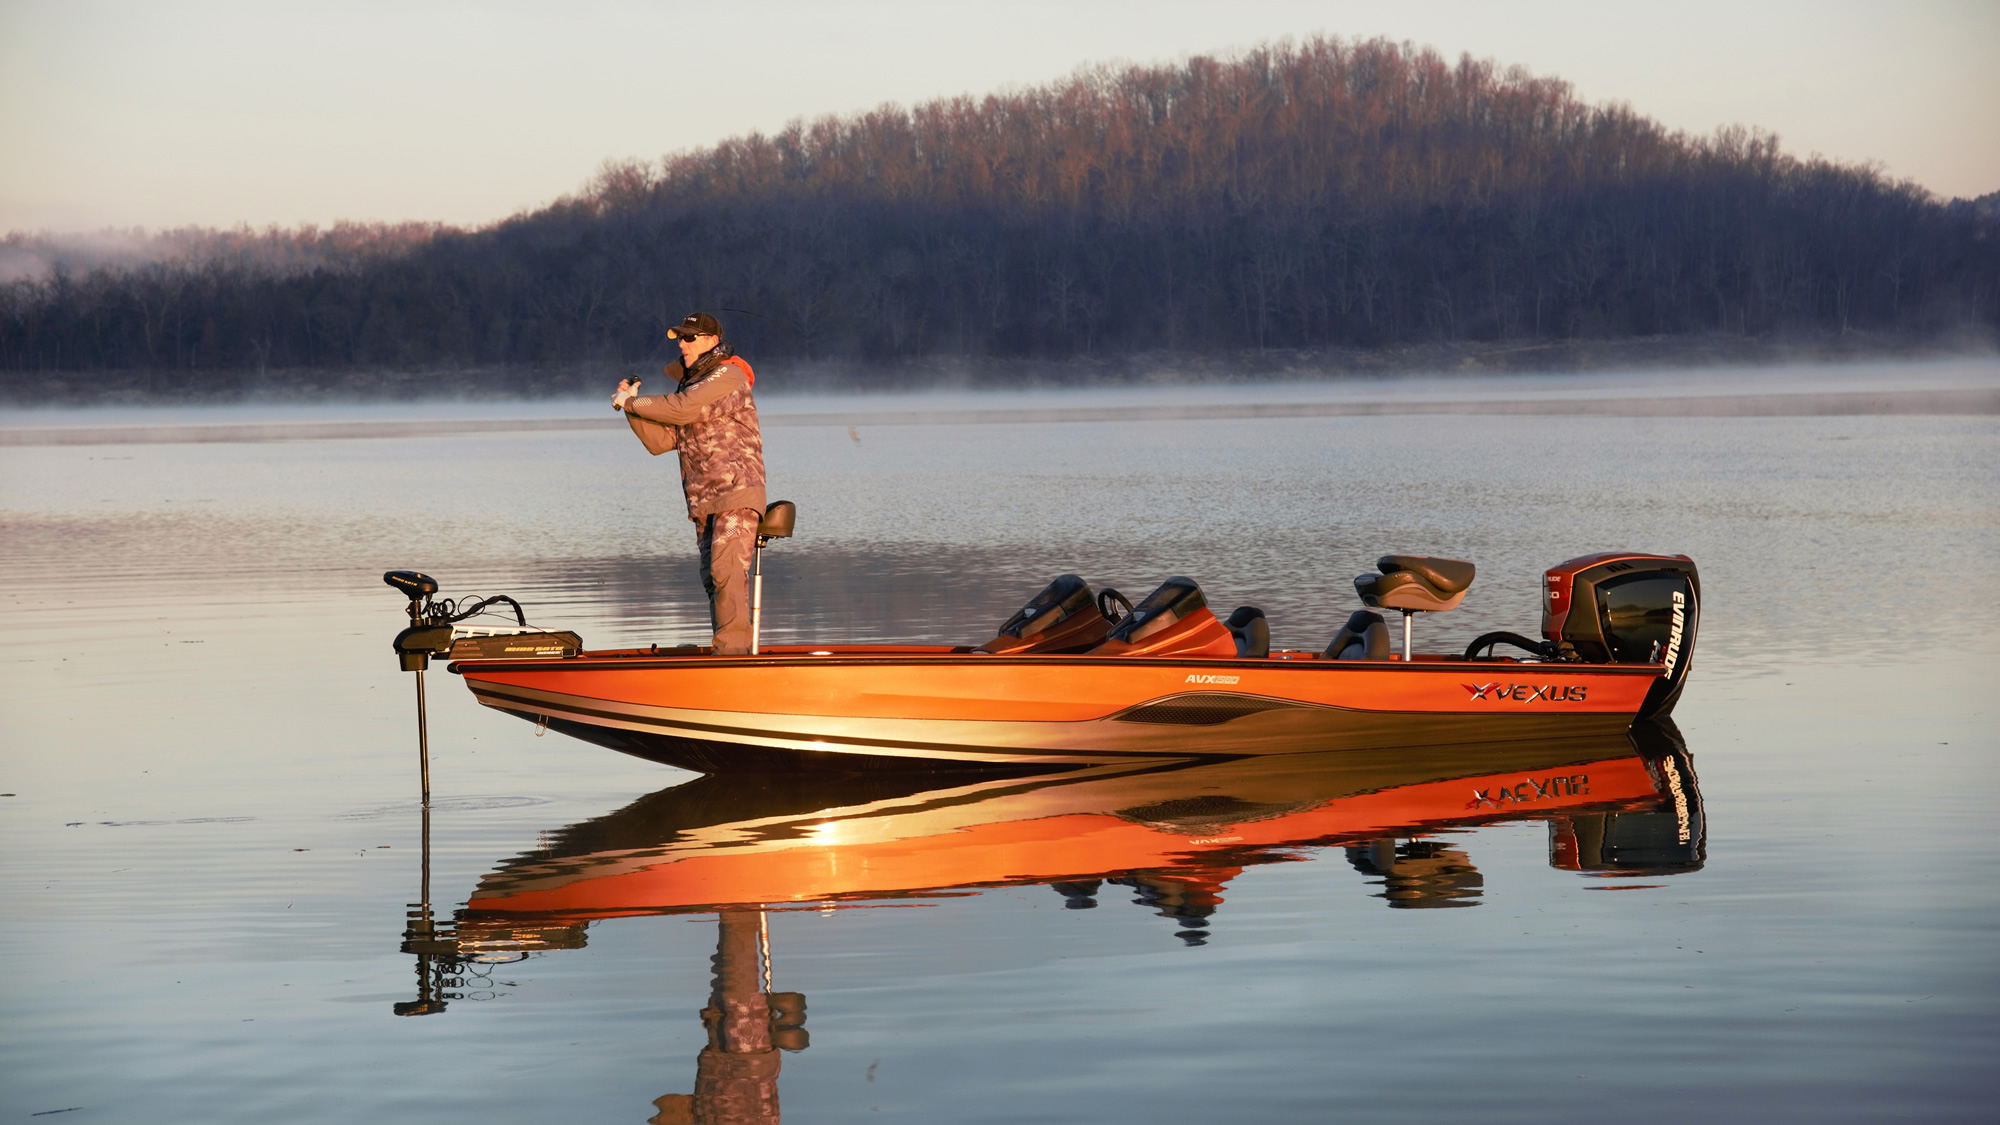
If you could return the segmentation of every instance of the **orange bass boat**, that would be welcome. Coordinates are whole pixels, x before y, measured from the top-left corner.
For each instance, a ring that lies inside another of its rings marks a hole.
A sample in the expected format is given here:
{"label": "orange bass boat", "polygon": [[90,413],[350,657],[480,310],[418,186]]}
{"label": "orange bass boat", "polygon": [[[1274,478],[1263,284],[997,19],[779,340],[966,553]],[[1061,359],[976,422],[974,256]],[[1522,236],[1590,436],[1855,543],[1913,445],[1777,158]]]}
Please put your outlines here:
{"label": "orange bass boat", "polygon": [[[1483,634],[1457,653],[1413,653],[1414,615],[1454,610],[1465,598],[1476,568],[1459,560],[1390,555],[1354,583],[1363,604],[1322,651],[1271,651],[1263,612],[1248,606],[1221,620],[1193,580],[1172,577],[1136,606],[1110,589],[1098,594],[1074,574],[1059,577],[982,643],[962,645],[787,645],[722,656],[700,646],[588,651],[574,632],[466,636],[450,626],[473,612],[433,598],[436,582],[405,570],[384,577],[410,595],[412,624],[395,644],[408,669],[445,652],[480,703],[572,736],[647,759],[700,772],[992,769],[1036,770],[1168,757],[1228,757],[1605,735],[1671,712],[1688,675],[1699,618],[1699,578],[1687,557],[1613,551],[1574,559],[1546,571],[1540,640],[1505,632]],[[779,503],[760,529],[752,624],[761,613],[761,549],[791,531],[791,505]],[[1400,652],[1380,610],[1402,614]],[[1503,643],[1521,655],[1496,655]]]}

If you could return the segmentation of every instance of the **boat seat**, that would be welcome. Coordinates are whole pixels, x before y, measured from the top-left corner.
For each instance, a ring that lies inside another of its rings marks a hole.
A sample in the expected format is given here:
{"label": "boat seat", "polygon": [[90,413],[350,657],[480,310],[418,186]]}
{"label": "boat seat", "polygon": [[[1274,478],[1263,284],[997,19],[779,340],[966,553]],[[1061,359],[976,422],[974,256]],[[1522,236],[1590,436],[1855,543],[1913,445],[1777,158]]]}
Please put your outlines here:
{"label": "boat seat", "polygon": [[768,505],[760,521],[757,533],[760,540],[792,537],[796,518],[796,505],[789,501],[775,501]]}
{"label": "boat seat", "polygon": [[1268,622],[1262,610],[1251,605],[1237,608],[1224,623],[1236,642],[1238,657],[1259,658],[1268,657],[1270,652],[1270,642]]}
{"label": "boat seat", "polygon": [[1403,660],[1413,660],[1412,619],[1416,613],[1445,611],[1458,608],[1475,576],[1475,565],[1467,561],[1420,556],[1387,555],[1377,559],[1379,574],[1358,576],[1353,582],[1364,604],[1374,608],[1399,610],[1403,616]]}
{"label": "boat seat", "polygon": [[762,595],[762,553],[772,539],[792,537],[795,525],[796,507],[793,502],[780,500],[769,503],[760,520],[755,537],[751,573],[751,596],[750,601],[751,635],[749,653],[756,656],[760,651]]}
{"label": "boat seat", "polygon": [[1088,651],[1093,656],[1207,656],[1232,657],[1238,654],[1238,641],[1229,629],[1207,607],[1205,597],[1192,579],[1180,575],[1167,580],[1118,622],[1103,642]]}
{"label": "boat seat", "polygon": [[1072,653],[1087,651],[1103,641],[1115,625],[1104,608],[1114,602],[1130,604],[1113,589],[1096,596],[1085,581],[1073,573],[1059,576],[999,627],[996,637],[971,650],[981,654]]}
{"label": "boat seat", "polygon": [[1386,555],[1377,560],[1379,574],[1357,576],[1354,581],[1358,593],[1365,604],[1373,608],[1395,609],[1407,612],[1434,612],[1455,609],[1460,605],[1474,578],[1475,565],[1466,561],[1418,556]]}
{"label": "boat seat", "polygon": [[1340,660],[1389,660],[1392,653],[1392,644],[1388,628],[1382,615],[1370,610],[1361,610],[1355,612],[1337,633],[1323,654],[1324,658]]}

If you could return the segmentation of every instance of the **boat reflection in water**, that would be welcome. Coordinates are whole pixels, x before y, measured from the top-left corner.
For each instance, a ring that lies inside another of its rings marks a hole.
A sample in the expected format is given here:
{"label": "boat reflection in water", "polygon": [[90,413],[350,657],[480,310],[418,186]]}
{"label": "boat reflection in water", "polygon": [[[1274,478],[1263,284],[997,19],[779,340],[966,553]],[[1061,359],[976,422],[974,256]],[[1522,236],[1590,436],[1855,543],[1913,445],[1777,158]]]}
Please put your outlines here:
{"label": "boat reflection in water", "polygon": [[1694,770],[1672,724],[1640,723],[1631,732],[1579,741],[1287,755],[1225,761],[1121,763],[1038,776],[968,780],[962,776],[708,776],[641,798],[623,810],[551,833],[544,848],[506,862],[486,877],[450,923],[432,922],[427,898],[413,914],[404,949],[419,956],[420,1001],[396,1006],[400,1015],[439,1010],[480,963],[584,944],[588,924],[617,916],[713,912],[720,918],[716,967],[694,1094],[662,1097],[656,1122],[776,1122],[779,1050],[806,1048],[804,996],[772,991],[764,912],[1047,883],[1074,909],[1092,909],[1116,886],[1164,918],[1190,946],[1206,943],[1227,883],[1249,866],[1313,858],[1316,849],[1338,847],[1391,909],[1478,906],[1483,878],[1451,830],[1501,822],[1546,821],[1552,866],[1599,876],[1657,877],[1696,870],[1704,863],[1704,827]]}

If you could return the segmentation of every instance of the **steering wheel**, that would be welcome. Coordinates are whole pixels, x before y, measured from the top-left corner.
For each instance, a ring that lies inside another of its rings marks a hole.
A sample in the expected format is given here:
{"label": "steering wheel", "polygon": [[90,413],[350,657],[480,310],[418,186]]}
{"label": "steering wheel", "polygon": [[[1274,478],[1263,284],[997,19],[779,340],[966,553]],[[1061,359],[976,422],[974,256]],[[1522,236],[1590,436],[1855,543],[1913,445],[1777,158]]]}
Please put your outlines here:
{"label": "steering wheel", "polygon": [[[1115,589],[1107,588],[1097,594],[1096,602],[1099,613],[1114,625],[1133,611],[1133,603],[1127,598]],[[1122,606],[1122,612],[1117,608]]]}

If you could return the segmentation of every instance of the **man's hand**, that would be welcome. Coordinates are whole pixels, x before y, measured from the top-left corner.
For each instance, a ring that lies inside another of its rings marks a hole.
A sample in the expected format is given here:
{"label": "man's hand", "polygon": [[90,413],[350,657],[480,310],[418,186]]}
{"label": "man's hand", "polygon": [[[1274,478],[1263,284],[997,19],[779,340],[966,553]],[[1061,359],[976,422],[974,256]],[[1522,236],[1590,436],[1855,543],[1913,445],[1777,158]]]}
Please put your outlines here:
{"label": "man's hand", "polygon": [[641,384],[640,380],[625,380],[620,383],[612,398],[612,404],[615,410],[624,411],[628,403],[635,397]]}

